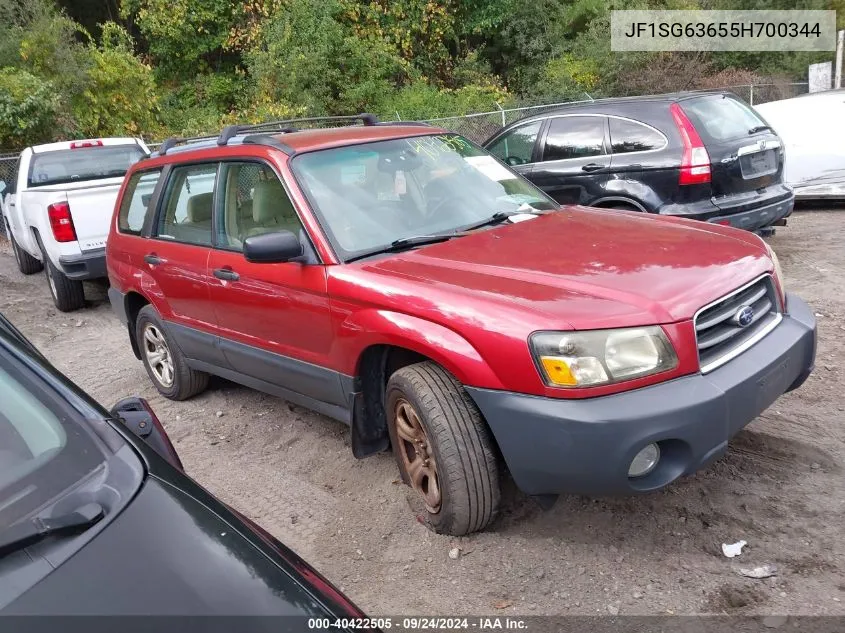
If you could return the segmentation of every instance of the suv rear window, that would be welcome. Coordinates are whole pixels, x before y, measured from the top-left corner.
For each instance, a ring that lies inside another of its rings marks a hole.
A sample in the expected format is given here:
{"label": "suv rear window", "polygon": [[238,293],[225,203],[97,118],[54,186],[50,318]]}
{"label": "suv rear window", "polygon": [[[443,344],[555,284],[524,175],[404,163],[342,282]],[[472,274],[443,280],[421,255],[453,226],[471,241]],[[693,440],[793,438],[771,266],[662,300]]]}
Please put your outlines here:
{"label": "suv rear window", "polygon": [[141,147],[134,144],[102,146],[53,151],[33,154],[28,180],[28,187],[37,187],[79,181],[86,181],[109,178],[116,178],[124,176],[129,167],[145,155]]}
{"label": "suv rear window", "polygon": [[692,121],[697,131],[714,141],[722,141],[738,138],[747,137],[752,129],[766,125],[764,121],[748,106],[736,99],[729,96],[715,95],[685,100],[681,102],[682,108]]}

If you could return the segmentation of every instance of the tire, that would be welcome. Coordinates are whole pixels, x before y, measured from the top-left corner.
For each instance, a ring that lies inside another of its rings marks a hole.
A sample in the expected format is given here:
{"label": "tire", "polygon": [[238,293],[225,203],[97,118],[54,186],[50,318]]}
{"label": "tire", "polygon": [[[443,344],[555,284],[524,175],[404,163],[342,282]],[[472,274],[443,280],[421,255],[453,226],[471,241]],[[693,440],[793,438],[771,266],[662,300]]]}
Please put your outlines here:
{"label": "tire", "polygon": [[11,232],[7,226],[7,230],[17,265],[21,273],[25,275],[31,275],[41,271],[43,267],[42,263],[37,259],[22,249],[20,248]]}
{"label": "tire", "polygon": [[[155,309],[147,304],[139,312],[135,322],[135,336],[145,368],[153,384],[162,395],[170,399],[179,401],[187,399],[205,390],[208,385],[209,377],[207,373],[190,368],[185,357],[165,329]],[[159,357],[162,362],[154,362]]]}
{"label": "tire", "polygon": [[49,289],[55,305],[62,312],[70,312],[83,308],[85,304],[84,289],[81,281],[72,280],[65,276],[63,272],[53,265],[46,253],[42,252],[45,271]]}
{"label": "tire", "polygon": [[[422,498],[426,524],[437,533],[461,536],[485,528],[497,515],[500,502],[499,472],[493,438],[477,407],[457,380],[433,362],[422,362],[399,369],[389,378],[385,398],[390,438],[402,478]],[[410,473],[417,470],[416,482]],[[410,430],[421,429],[422,435]],[[418,441],[409,441],[414,436]]]}

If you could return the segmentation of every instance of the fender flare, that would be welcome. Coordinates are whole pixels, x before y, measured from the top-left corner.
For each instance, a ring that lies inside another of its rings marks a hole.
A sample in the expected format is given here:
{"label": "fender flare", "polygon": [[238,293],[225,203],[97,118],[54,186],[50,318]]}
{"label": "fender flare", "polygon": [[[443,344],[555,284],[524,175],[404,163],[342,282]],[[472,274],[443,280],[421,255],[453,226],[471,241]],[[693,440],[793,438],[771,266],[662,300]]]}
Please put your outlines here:
{"label": "fender flare", "polygon": [[640,202],[634,199],[621,196],[606,196],[592,202],[589,206],[597,206],[610,202],[616,202],[628,204],[637,207],[642,212],[649,213],[649,210]]}
{"label": "fender flare", "polygon": [[432,360],[454,375],[457,380],[463,384],[498,389],[504,388],[500,380],[475,347],[459,333],[443,325],[407,314],[386,310],[369,309],[357,312],[342,323],[339,329],[335,351],[336,358],[345,360],[343,371],[349,375],[358,376],[362,356],[365,350],[375,345],[386,345],[408,349]]}

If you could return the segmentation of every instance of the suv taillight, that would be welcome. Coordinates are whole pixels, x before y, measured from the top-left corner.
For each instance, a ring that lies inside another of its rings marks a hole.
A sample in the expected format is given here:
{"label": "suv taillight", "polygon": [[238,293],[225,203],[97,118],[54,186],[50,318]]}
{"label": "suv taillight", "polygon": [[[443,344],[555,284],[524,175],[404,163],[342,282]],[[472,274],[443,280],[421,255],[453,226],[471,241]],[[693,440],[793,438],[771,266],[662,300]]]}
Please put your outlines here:
{"label": "suv taillight", "polygon": [[67,202],[60,202],[48,206],[47,210],[50,223],[54,237],[57,242],[65,242],[76,241],[77,238],[69,206]]}
{"label": "suv taillight", "polygon": [[683,144],[683,153],[679,181],[680,185],[711,183],[711,174],[710,157],[694,126],[678,103],[674,103],[669,107]]}

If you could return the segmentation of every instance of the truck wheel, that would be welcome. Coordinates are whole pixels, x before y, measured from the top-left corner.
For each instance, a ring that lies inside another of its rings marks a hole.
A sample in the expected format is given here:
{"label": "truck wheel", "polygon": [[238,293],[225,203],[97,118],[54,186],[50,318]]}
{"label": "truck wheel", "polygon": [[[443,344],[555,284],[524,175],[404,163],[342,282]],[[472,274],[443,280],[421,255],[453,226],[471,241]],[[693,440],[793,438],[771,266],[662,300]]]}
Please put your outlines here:
{"label": "truck wheel", "polygon": [[460,384],[446,371],[432,362],[422,362],[399,369],[389,378],[386,394],[386,408],[391,442],[403,480],[420,495],[425,506],[426,522],[435,532],[459,536],[483,529],[496,517],[500,500],[499,475],[493,439],[478,409]]}
{"label": "truck wheel", "polygon": [[54,266],[47,255],[42,251],[45,272],[52,297],[57,308],[63,312],[68,312],[83,308],[85,304],[84,292],[83,285],[81,281],[72,280],[65,276],[63,272]]}
{"label": "truck wheel", "polygon": [[205,390],[209,381],[209,374],[191,368],[181,351],[168,335],[155,309],[148,304],[140,310],[136,319],[135,328],[136,339],[146,371],[157,389],[162,395],[170,399],[179,401],[184,400]]}
{"label": "truck wheel", "polygon": [[12,231],[8,231],[11,244],[17,265],[21,273],[25,275],[30,275],[39,272],[43,267],[42,263],[20,248],[11,232]]}

